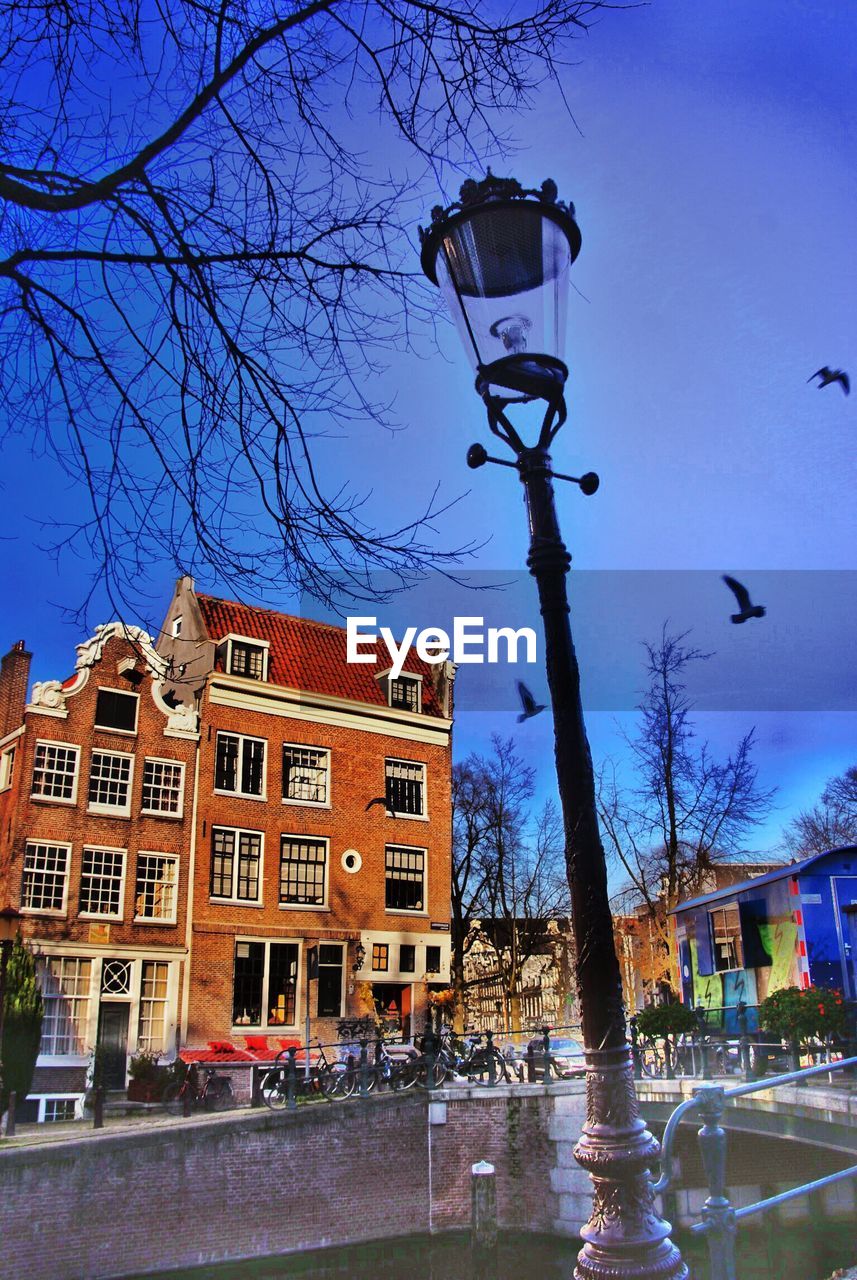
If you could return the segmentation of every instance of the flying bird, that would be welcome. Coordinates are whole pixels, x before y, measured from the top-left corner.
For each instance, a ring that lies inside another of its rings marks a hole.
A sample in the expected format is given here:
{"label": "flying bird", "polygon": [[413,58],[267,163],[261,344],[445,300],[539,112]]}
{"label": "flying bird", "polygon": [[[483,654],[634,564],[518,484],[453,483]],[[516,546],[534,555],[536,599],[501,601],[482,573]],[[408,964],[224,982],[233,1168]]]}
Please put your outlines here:
{"label": "flying bird", "polygon": [[762,606],[752,604],[748,591],[743,585],[735,579],[727,575],[722,575],[723,580],[736,597],[740,612],[731,616],[732,624],[741,624],[752,618],[761,618],[765,616],[767,610]]}
{"label": "flying bird", "polygon": [[545,704],[537,704],[533,695],[523,682],[517,680],[516,685],[523,709],[523,713],[517,717],[517,723],[521,723],[530,718],[536,715],[545,709]]}
{"label": "flying bird", "polygon": [[806,382],[810,382],[816,378],[820,379],[817,389],[821,389],[832,383],[838,382],[841,384],[844,394],[848,395],[850,391],[850,382],[848,374],[844,371],[840,370],[832,370],[828,367],[824,366],[811,376]]}
{"label": "flying bird", "polygon": [[386,797],[376,797],[369,801],[365,808],[366,812],[374,806],[379,804],[383,805],[390,816],[395,818],[396,814],[390,806]]}

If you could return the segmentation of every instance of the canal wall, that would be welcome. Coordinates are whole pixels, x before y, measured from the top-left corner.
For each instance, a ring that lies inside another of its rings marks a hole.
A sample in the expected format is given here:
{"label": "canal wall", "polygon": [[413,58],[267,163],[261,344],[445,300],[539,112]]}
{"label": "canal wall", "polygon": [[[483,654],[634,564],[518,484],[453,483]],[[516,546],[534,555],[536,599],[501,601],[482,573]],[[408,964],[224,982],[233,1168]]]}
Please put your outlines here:
{"label": "canal wall", "polygon": [[[513,1085],[494,1089],[458,1088],[433,1095],[384,1096],[327,1105],[319,1104],[276,1115],[264,1110],[160,1121],[116,1132],[102,1131],[36,1146],[0,1147],[0,1274],[4,1280],[95,1280],[468,1226],[470,1213],[470,1166],[485,1159],[496,1168],[498,1218],[502,1227],[576,1235],[591,1205],[588,1178],[572,1159],[584,1115],[584,1085],[571,1080],[543,1089]],[[826,1171],[827,1152],[737,1133],[730,1136],[730,1169],[750,1192],[737,1188],[735,1200],[743,1204],[761,1184],[797,1183]],[[690,1145],[679,1154],[691,1183],[698,1173]],[[692,1205],[683,1190],[670,1208],[683,1216]],[[764,1157],[765,1175],[759,1174],[760,1141],[773,1144]]]}

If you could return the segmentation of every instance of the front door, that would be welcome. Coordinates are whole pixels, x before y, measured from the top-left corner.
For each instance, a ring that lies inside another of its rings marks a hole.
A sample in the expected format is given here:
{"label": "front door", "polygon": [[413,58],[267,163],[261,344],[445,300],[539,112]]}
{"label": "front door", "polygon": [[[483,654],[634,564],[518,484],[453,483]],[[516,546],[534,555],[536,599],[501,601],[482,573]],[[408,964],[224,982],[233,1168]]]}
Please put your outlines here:
{"label": "front door", "polygon": [[126,1071],[129,1016],[129,1007],[128,1003],[112,1002],[101,1002],[99,1016],[98,1045],[102,1052],[103,1087],[109,1090],[124,1090],[126,1082]]}

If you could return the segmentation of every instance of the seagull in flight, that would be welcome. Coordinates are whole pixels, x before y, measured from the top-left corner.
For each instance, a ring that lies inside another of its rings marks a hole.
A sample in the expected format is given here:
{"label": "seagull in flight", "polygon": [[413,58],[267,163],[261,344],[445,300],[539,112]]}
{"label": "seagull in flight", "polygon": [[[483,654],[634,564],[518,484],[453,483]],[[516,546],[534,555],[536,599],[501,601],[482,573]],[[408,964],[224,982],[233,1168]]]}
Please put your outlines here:
{"label": "seagull in flight", "polygon": [[848,375],[845,371],[839,370],[832,370],[828,367],[824,366],[811,376],[806,382],[811,382],[814,378],[819,378],[818,389],[821,389],[832,383],[838,382],[841,384],[844,394],[848,395],[850,391],[850,380]]}
{"label": "seagull in flight", "polygon": [[748,590],[739,581],[727,575],[722,575],[723,580],[736,597],[740,613],[730,615],[733,624],[741,624],[752,618],[761,618],[765,616],[767,610],[762,606],[752,604]]}
{"label": "seagull in flight", "polygon": [[522,704],[523,712],[517,718],[517,723],[521,723],[536,715],[545,709],[545,704],[537,704],[533,695],[523,682],[517,681],[516,686]]}

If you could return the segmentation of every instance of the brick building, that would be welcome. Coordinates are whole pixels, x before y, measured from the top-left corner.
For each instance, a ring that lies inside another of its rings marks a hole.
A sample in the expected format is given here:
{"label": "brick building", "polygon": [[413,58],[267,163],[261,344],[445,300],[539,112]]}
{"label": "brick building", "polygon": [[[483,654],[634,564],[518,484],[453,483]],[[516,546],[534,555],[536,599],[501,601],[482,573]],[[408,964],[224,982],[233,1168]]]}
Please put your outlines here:
{"label": "brick building", "polygon": [[192,880],[189,1001],[181,1039],[191,1046],[222,1038],[277,1049],[279,1038],[294,1039],[306,1031],[329,1042],[341,1017],[363,1013],[371,1003],[408,1038],[424,1016],[426,984],[448,984],[451,844],[451,666],[408,657],[400,678],[392,680],[388,670],[346,662],[346,632],[338,627],[196,594],[191,578],[180,579],[163,626],[159,651],[172,672],[174,695],[198,708],[201,721]]}
{"label": "brick building", "polygon": [[181,1009],[194,767],[199,736],[195,708],[175,704],[163,680],[163,664],[144,631],[114,623],[98,628],[91,640],[78,646],[73,676],[36,683],[26,703],[31,656],[20,641],[3,659],[0,674],[0,901],[21,910],[21,931],[38,956],[45,1001],[42,1047],[32,1091],[41,1117],[57,1118],[80,1106],[90,1054],[97,1042],[103,1044],[108,1084],[124,1087],[128,1057],[139,1048],[170,1053],[174,1050]]}

